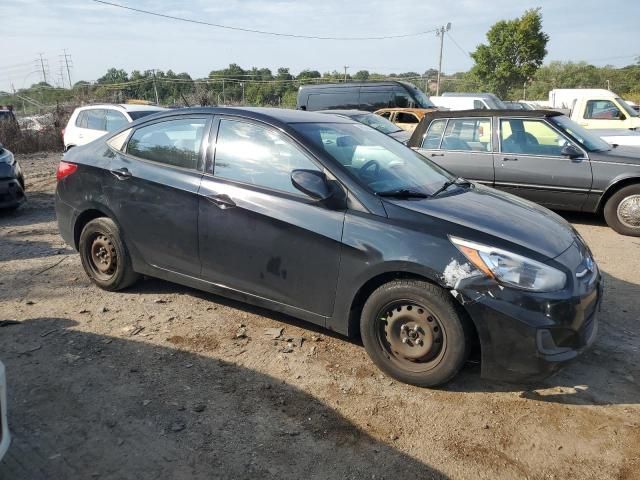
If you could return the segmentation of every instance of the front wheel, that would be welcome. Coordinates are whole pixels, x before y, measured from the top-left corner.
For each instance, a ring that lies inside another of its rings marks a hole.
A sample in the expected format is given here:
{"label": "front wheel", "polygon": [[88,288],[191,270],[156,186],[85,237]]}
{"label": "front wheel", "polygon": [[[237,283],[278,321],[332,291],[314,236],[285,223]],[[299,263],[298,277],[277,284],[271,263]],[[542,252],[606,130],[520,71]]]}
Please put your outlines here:
{"label": "front wheel", "polygon": [[97,218],[87,223],[81,233],[79,243],[79,250],[83,267],[92,282],[104,290],[113,291],[121,290],[135,283],[139,276],[133,269],[129,255],[117,225],[110,218]]}
{"label": "front wheel", "polygon": [[469,335],[465,332],[467,328],[466,321],[457,311],[447,291],[431,283],[415,280],[398,280],[383,285],[373,292],[365,304],[362,313],[360,326],[362,339],[367,352],[375,364],[388,375],[402,382],[424,387],[429,387],[444,384],[454,377],[465,363],[469,352]]}
{"label": "front wheel", "polygon": [[614,193],[607,201],[604,208],[604,214],[607,224],[618,233],[631,236],[640,236],[640,185],[636,184],[627,186]]}

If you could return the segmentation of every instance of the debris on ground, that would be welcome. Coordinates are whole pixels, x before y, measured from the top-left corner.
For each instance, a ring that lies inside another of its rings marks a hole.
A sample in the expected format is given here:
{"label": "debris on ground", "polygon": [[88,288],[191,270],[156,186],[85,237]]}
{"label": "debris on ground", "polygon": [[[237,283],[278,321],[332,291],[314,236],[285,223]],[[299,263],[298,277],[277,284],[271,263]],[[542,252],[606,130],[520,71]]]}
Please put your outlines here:
{"label": "debris on ground", "polygon": [[265,328],[264,331],[264,335],[268,336],[274,340],[280,338],[283,332],[283,328],[282,327],[279,327],[275,328]]}

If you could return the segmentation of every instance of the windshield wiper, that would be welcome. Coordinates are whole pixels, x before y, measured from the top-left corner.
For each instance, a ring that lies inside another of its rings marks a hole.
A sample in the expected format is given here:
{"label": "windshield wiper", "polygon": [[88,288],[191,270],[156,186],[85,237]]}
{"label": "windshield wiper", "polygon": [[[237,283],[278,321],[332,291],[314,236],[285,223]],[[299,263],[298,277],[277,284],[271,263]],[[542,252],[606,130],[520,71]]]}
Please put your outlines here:
{"label": "windshield wiper", "polygon": [[425,193],[408,189],[395,189],[397,190],[392,190],[380,192],[376,192],[376,195],[382,197],[412,198],[427,198],[430,196]]}
{"label": "windshield wiper", "polygon": [[455,178],[447,181],[443,183],[443,185],[433,193],[432,192],[431,197],[434,197],[445,191],[451,186],[455,184],[456,185],[467,185],[471,186],[473,184],[467,180],[457,177]]}

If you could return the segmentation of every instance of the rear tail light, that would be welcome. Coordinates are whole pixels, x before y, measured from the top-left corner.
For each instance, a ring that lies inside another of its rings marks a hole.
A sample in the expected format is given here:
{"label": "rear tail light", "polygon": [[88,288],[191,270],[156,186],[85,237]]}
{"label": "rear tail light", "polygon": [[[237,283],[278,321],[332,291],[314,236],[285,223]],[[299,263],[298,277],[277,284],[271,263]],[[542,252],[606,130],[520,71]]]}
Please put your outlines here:
{"label": "rear tail light", "polygon": [[75,164],[63,161],[62,160],[59,164],[56,174],[57,181],[60,181],[68,176],[72,174],[77,170],[78,166]]}

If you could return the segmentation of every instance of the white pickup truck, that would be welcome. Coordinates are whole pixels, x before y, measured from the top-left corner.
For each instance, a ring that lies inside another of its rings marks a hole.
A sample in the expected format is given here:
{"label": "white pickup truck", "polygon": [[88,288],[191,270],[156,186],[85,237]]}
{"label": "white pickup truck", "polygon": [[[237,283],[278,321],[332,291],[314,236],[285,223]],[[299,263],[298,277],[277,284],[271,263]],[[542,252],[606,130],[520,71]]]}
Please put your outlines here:
{"label": "white pickup truck", "polygon": [[606,89],[554,89],[549,92],[549,101],[548,106],[553,109],[562,110],[573,120],[585,128],[606,130],[617,129],[640,129],[640,113],[633,108],[616,94]]}

